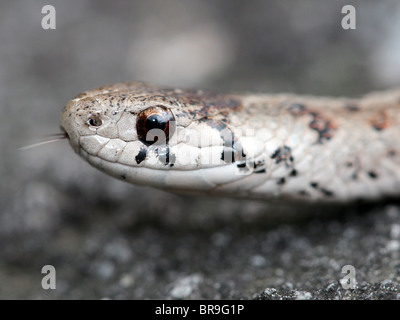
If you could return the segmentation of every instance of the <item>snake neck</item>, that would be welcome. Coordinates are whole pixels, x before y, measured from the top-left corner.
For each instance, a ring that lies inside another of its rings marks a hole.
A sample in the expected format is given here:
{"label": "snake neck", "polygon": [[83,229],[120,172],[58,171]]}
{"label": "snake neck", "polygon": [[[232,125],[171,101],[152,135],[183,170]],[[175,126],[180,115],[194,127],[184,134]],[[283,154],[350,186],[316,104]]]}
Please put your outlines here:
{"label": "snake neck", "polygon": [[350,201],[357,199],[375,199],[400,195],[400,90],[392,90],[387,92],[370,94],[358,99],[336,98],[319,98],[308,96],[284,95],[255,95],[243,96],[243,109],[232,116],[231,128],[245,155],[251,149],[254,154],[236,163],[244,171],[249,171],[243,178],[213,188],[212,193],[239,194],[245,197],[262,198],[277,198],[307,200]]}

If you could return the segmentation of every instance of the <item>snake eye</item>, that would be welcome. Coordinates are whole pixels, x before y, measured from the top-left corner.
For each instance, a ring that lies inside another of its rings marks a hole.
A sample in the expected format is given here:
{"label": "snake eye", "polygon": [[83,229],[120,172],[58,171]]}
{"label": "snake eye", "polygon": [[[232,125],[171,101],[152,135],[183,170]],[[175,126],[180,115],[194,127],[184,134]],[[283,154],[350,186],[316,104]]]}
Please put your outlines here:
{"label": "snake eye", "polygon": [[101,126],[103,122],[99,115],[93,115],[89,116],[89,117],[87,121],[87,124],[93,127],[97,127]]}
{"label": "snake eye", "polygon": [[150,145],[158,141],[159,142],[166,140],[168,141],[169,135],[173,133],[174,129],[174,117],[171,111],[167,108],[163,106],[156,106],[145,109],[138,114],[137,125],[137,132],[139,140],[146,144]]}

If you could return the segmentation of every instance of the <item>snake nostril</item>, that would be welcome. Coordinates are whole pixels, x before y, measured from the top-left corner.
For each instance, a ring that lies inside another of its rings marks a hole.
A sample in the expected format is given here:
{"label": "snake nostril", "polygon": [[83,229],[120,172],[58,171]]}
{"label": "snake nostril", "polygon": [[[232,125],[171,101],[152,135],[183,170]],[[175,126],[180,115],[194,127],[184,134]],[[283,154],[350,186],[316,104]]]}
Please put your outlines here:
{"label": "snake nostril", "polygon": [[96,115],[93,115],[89,117],[87,121],[87,124],[93,127],[98,127],[102,125],[103,123],[102,118],[101,120],[100,116]]}

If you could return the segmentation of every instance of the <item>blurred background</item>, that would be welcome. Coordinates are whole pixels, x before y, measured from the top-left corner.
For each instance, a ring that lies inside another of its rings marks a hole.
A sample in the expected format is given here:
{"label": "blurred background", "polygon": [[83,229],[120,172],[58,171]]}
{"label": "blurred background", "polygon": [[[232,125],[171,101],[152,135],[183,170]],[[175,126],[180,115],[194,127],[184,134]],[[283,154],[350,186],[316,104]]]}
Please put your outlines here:
{"label": "blurred background", "polygon": [[[64,104],[80,92],[116,82],[138,80],[151,82],[165,86],[178,86],[241,92],[287,92],[339,96],[357,96],[366,92],[400,85],[400,4],[397,0],[375,1],[351,1],[356,9],[356,30],[343,30],[341,9],[348,1],[272,1],[263,0],[241,1],[232,0],[198,1],[187,0],[109,1],[102,0],[60,1],[21,0],[0,2],[0,298],[34,299],[167,298],[178,299],[263,298],[268,299],[289,298],[322,299],[359,298],[398,299],[400,268],[400,211],[398,205],[390,203],[378,204],[369,208],[332,208],[334,217],[295,222],[276,223],[276,216],[317,210],[313,208],[276,208],[261,202],[185,197],[147,188],[132,186],[103,175],[75,155],[66,141],[23,151],[16,148],[46,139],[47,134],[59,133],[59,115]],[[351,292],[340,288],[339,281],[342,265],[356,265],[359,288]],[[40,269],[45,265],[53,265],[57,271],[57,290],[42,290]],[[42,6],[52,4],[56,10],[56,30],[42,30]]]}

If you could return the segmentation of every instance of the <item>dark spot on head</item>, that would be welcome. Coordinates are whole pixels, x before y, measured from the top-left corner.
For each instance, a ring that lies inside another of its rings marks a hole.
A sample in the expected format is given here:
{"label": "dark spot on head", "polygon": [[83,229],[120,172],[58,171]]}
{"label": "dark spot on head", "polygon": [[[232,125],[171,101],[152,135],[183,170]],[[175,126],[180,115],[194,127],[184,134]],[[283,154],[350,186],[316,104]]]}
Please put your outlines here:
{"label": "dark spot on head", "polygon": [[237,166],[239,168],[245,168],[246,166],[246,162],[240,162],[242,163],[238,163]]}
{"label": "dark spot on head", "polygon": [[258,168],[259,167],[264,165],[265,163],[265,161],[263,160],[258,161],[254,162],[254,169]]}
{"label": "dark spot on head", "polygon": [[329,190],[324,188],[320,188],[320,190],[324,195],[329,197],[334,195],[334,194],[333,192]]}
{"label": "dark spot on head", "polygon": [[300,190],[298,194],[302,196],[308,196],[309,194],[307,191],[303,190],[301,190],[301,192]]}
{"label": "dark spot on head", "polygon": [[281,185],[285,184],[286,180],[286,179],[287,178],[283,177],[281,178],[277,181],[278,186],[279,185]]}
{"label": "dark spot on head", "polygon": [[244,152],[243,147],[239,141],[235,141],[234,139],[232,146],[235,151],[236,156],[236,160],[240,160],[241,161],[245,159],[246,158],[246,154]]}
{"label": "dark spot on head", "polygon": [[258,169],[260,170],[256,170],[253,172],[258,174],[259,173],[266,173],[266,169]]}
{"label": "dark spot on head", "polygon": [[296,169],[294,169],[290,172],[290,176],[293,177],[297,176],[297,172],[298,173]]}
{"label": "dark spot on head", "polygon": [[393,157],[396,155],[396,151],[394,150],[389,150],[388,152],[388,156]]}
{"label": "dark spot on head", "polygon": [[147,153],[147,149],[146,147],[142,145],[140,149],[138,154],[135,157],[136,163],[139,164],[144,160],[145,160]]}
{"label": "dark spot on head", "polygon": [[277,149],[275,151],[271,156],[272,159],[275,159],[275,163],[278,164],[283,161],[286,165],[286,166],[290,166],[293,163],[294,159],[292,155],[291,154],[291,148],[287,146],[282,146],[284,147],[280,147]]}
{"label": "dark spot on head", "polygon": [[353,166],[353,163],[351,162],[346,162],[346,167],[350,167],[349,168]]}
{"label": "dark spot on head", "polygon": [[309,123],[309,128],[316,131],[318,134],[318,138],[317,143],[321,144],[326,140],[330,140],[333,136],[334,131],[337,127],[335,123],[324,115],[319,112],[313,110],[308,108],[301,104],[295,103],[288,108],[289,113],[294,116],[297,117],[308,115],[312,117],[312,119]]}
{"label": "dark spot on head", "polygon": [[232,163],[236,161],[244,161],[245,156],[242,151],[242,148],[240,144],[236,143],[237,144],[234,144],[232,148],[227,146],[224,146],[222,151],[221,153],[221,157],[220,159],[224,161],[226,163]]}
{"label": "dark spot on head", "polygon": [[316,182],[311,182],[310,185],[312,188],[318,188],[318,183]]}
{"label": "dark spot on head", "polygon": [[226,163],[233,163],[235,160],[235,151],[231,148],[224,147],[222,152],[221,153],[221,160],[222,160]]}
{"label": "dark spot on head", "polygon": [[336,124],[326,118],[318,113],[312,113],[313,119],[309,124],[309,127],[317,132],[319,137],[318,138],[318,143],[322,144],[324,139],[326,140],[330,140],[333,136],[333,130],[337,129],[336,128]]}
{"label": "dark spot on head", "polygon": [[219,131],[221,138],[223,142],[223,147],[224,147],[222,152],[221,159],[227,163],[231,163],[235,161],[242,161],[247,157],[240,142],[236,140],[233,132],[225,122],[220,120],[215,120],[211,117],[205,117],[201,119],[200,118],[199,122],[203,122],[210,126],[210,127]]}
{"label": "dark spot on head", "polygon": [[375,179],[378,177],[377,173],[373,171],[369,171],[367,172],[370,178]]}
{"label": "dark spot on head", "polygon": [[271,156],[272,159],[274,159],[278,156],[281,151],[281,147],[279,147],[279,148],[275,150],[275,151]]}

